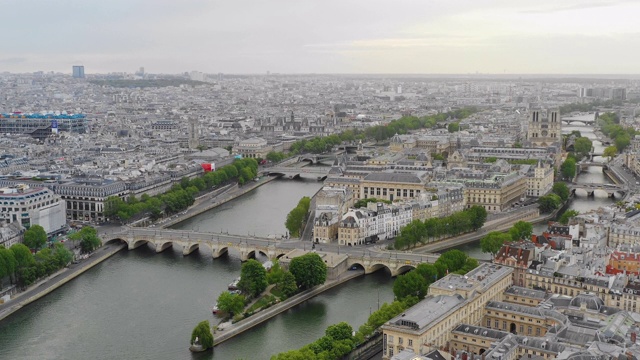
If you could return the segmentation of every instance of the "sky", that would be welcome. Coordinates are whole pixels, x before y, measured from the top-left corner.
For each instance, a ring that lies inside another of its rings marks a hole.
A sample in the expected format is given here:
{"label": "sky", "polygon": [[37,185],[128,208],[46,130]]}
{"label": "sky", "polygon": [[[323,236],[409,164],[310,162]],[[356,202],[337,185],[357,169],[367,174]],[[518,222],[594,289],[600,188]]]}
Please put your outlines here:
{"label": "sky", "polygon": [[149,73],[178,73],[192,71],[233,74],[296,73],[439,74],[636,74],[640,72],[640,1],[600,0],[223,0],[0,0],[0,45],[0,72],[58,71],[70,74],[72,65],[85,65],[85,73],[134,72],[141,66]]}

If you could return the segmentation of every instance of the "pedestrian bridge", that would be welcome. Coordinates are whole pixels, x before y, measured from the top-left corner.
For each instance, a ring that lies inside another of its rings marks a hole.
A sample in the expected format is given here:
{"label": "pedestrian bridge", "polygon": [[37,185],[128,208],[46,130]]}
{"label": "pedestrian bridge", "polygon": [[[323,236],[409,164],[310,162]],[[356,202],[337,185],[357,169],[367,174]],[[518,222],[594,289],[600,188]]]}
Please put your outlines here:
{"label": "pedestrian bridge", "polygon": [[[188,255],[201,247],[208,249],[214,258],[220,257],[231,249],[240,254],[242,262],[261,254],[271,259],[278,259],[295,249],[305,246],[303,242],[297,241],[288,242],[279,240],[252,236],[245,236],[162,229],[124,227],[121,231],[113,232],[100,235],[105,244],[113,242],[123,242],[128,245],[128,249],[132,250],[146,244],[151,245],[158,253],[166,250],[176,245],[181,247],[183,255]],[[341,253],[347,256],[346,265],[348,269],[354,267],[364,270],[366,275],[385,268],[387,268],[392,276],[397,276],[410,270],[425,262],[434,263],[440,255],[434,254],[417,254],[402,252],[390,252],[367,248],[358,248],[337,247],[319,251],[325,253]],[[330,245],[322,245],[326,248]]]}

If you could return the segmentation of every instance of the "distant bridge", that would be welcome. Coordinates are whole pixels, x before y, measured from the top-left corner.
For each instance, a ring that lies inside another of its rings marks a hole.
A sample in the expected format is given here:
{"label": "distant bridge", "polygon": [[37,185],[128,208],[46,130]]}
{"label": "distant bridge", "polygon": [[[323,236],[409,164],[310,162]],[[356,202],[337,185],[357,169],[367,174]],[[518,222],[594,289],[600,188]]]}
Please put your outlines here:
{"label": "distant bridge", "polygon": [[[238,252],[241,260],[245,261],[259,254],[266,256],[272,259],[278,259],[293,250],[306,246],[311,246],[298,241],[282,241],[259,237],[175,230],[125,227],[121,231],[104,234],[100,234],[105,244],[113,242],[123,242],[128,245],[128,249],[132,250],[146,244],[152,245],[158,253],[177,245],[181,247],[183,255],[188,255],[201,247],[208,248],[215,259],[232,249]],[[384,268],[388,269],[393,277],[413,269],[423,262],[434,263],[440,255],[430,254],[418,254],[399,252],[388,252],[370,248],[348,247],[341,247],[329,244],[317,245],[326,249],[320,253],[343,254],[346,258],[346,265],[349,269],[354,266],[363,269],[368,274]]]}
{"label": "distant bridge", "polygon": [[308,178],[310,177],[315,178],[318,180],[323,180],[328,176],[330,169],[329,167],[302,167],[298,168],[294,167],[273,167],[269,168],[265,168],[263,172],[268,175],[280,175],[285,176],[292,179],[298,177],[303,177]]}
{"label": "distant bridge", "polygon": [[311,164],[316,164],[322,162],[329,161],[327,160],[334,161],[335,161],[339,155],[343,154],[344,152],[345,151],[341,150],[334,153],[328,154],[306,154],[298,156],[298,160],[299,162],[306,161],[311,162]]}
{"label": "distant bridge", "polygon": [[589,118],[583,117],[570,117],[562,118],[562,123],[566,125],[573,125],[576,123],[590,124],[589,125],[595,124],[596,120],[595,117],[595,113],[594,116]]}
{"label": "distant bridge", "polygon": [[578,162],[578,171],[581,172],[586,170],[587,168],[592,167],[601,167],[603,171],[608,170],[608,165],[605,163],[589,161]]}

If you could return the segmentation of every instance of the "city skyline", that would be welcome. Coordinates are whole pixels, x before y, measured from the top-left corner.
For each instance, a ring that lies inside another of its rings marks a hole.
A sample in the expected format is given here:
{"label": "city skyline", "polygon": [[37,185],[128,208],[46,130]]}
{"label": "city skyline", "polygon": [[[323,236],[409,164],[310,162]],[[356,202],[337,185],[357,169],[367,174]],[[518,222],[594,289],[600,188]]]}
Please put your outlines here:
{"label": "city skyline", "polygon": [[3,19],[0,37],[9,51],[0,57],[0,70],[12,72],[55,71],[70,73],[72,65],[85,65],[87,73],[132,72],[144,65],[149,73],[178,73],[194,70],[210,73],[265,73],[426,74],[631,74],[638,72],[633,60],[640,49],[640,33],[636,29],[634,16],[640,9],[640,4],[630,1],[563,1],[561,5],[551,1],[462,1],[457,2],[408,0],[399,2],[357,1],[347,3],[274,1],[267,3],[190,0],[185,2],[139,0],[135,1],[85,2],[71,0],[62,2],[33,1],[29,2],[7,1],[9,13],[24,14]]}

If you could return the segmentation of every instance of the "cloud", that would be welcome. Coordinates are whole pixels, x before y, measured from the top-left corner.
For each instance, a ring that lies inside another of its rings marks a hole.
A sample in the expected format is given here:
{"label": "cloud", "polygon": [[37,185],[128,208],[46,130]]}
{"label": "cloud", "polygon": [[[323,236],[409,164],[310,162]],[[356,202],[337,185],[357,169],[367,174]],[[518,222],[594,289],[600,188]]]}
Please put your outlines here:
{"label": "cloud", "polygon": [[27,59],[23,57],[11,57],[7,58],[4,58],[0,59],[0,64],[14,65],[15,64],[22,64],[27,62]]}
{"label": "cloud", "polygon": [[618,6],[626,1],[602,1],[600,2],[586,2],[567,5],[554,6],[542,9],[533,9],[521,10],[520,13],[529,14],[544,14],[560,12],[578,10],[583,10],[596,8]]}

